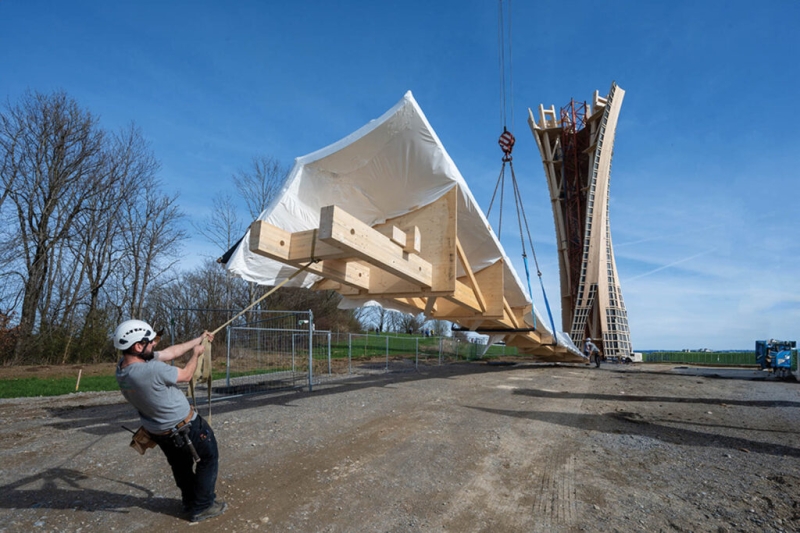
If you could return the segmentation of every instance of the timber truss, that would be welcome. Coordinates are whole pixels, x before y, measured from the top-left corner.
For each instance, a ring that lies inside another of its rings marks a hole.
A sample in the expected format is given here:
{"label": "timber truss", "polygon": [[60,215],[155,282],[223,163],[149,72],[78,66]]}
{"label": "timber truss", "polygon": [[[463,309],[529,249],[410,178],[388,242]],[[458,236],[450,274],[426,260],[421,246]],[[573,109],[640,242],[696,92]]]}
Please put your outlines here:
{"label": "timber truss", "polygon": [[313,285],[312,290],[333,290],[353,301],[376,301],[411,312],[422,312],[429,318],[447,320],[473,331],[494,336],[494,341],[503,338],[508,345],[517,347],[521,353],[530,354],[543,361],[585,362],[581,356],[556,343],[552,334],[531,319],[532,305],[511,307],[504,292],[505,267],[503,258],[475,273],[458,237],[457,202],[458,187],[454,186],[436,201],[372,227],[335,205],[321,208],[319,228],[291,233],[259,219],[251,225],[249,247],[252,252],[298,269],[313,261],[306,270],[322,278]]}

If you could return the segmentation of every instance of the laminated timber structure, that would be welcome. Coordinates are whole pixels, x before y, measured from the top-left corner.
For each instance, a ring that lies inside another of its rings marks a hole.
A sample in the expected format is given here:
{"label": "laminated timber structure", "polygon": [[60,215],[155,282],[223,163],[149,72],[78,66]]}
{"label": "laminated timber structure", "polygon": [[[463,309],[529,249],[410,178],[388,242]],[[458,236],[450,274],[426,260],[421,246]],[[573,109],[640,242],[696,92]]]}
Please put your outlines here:
{"label": "laminated timber structure", "polygon": [[351,300],[362,301],[378,300],[388,307],[415,313],[424,313],[427,317],[450,321],[475,331],[503,337],[507,345],[518,347],[519,352],[536,355],[539,360],[583,362],[583,358],[563,346],[558,346],[552,333],[531,326],[532,304],[512,306],[504,296],[504,259],[478,271],[474,271],[458,237],[457,194],[459,190],[455,187],[433,203],[373,227],[369,226],[336,205],[321,208],[319,228],[291,233],[261,220],[252,223],[249,234],[249,249],[256,254],[295,267],[307,266],[310,272],[322,278],[312,286],[311,290],[334,290]]}
{"label": "laminated timber structure", "polygon": [[391,110],[334,144],[297,159],[279,194],[254,222],[243,239],[224,260],[229,273],[266,286],[283,283],[315,290],[334,290],[343,296],[340,306],[353,308],[375,303],[394,310],[425,314],[426,318],[446,320],[510,345],[543,361],[586,362],[584,358],[565,333],[548,331],[465,181],[409,91]]}
{"label": "laminated timber structure", "polygon": [[632,353],[627,316],[614,258],[609,218],[609,188],[615,133],[624,91],[613,83],[605,99],[595,92],[591,107],[573,100],[556,115],[555,108],[546,109],[540,104],[538,123],[529,109],[529,124],[539,148],[550,192],[558,246],[561,294],[562,325],[578,346],[587,337],[593,338],[606,356],[626,356]]}

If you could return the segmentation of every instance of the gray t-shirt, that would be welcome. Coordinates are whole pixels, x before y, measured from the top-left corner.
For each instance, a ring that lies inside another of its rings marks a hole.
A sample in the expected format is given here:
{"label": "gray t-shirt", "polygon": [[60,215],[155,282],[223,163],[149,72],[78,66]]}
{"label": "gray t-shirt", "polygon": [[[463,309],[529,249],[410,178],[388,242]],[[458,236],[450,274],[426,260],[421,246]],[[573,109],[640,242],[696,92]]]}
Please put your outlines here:
{"label": "gray t-shirt", "polygon": [[168,431],[187,417],[190,412],[191,407],[185,395],[177,385],[178,368],[159,361],[157,355],[154,359],[144,363],[134,363],[120,369],[121,360],[117,367],[116,378],[123,396],[130,403],[138,410],[141,418],[141,423],[147,431],[158,433]]}

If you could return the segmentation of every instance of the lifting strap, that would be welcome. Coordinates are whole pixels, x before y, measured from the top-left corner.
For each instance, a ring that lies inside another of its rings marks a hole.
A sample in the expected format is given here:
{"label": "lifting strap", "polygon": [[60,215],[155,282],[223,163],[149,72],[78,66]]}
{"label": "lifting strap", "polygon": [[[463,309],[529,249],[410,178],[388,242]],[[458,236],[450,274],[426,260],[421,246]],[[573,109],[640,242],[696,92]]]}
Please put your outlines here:
{"label": "lifting strap", "polygon": [[[212,372],[211,347],[211,343],[206,339],[203,340],[204,352],[198,362],[193,376],[189,383],[189,390],[195,410],[197,410],[197,404],[195,392],[197,382],[205,382],[207,387],[208,416],[207,420],[210,425],[211,419]],[[312,264],[319,260],[313,258],[314,254],[314,246],[316,239],[315,237],[312,242],[311,260],[286,279],[253,302],[229,320],[211,332],[214,336],[238,318],[258,304],[308,268]]]}
{"label": "lifting strap", "polygon": [[[526,251],[525,236],[523,229],[523,224],[533,256],[542,291],[545,304],[551,326],[554,339],[554,345],[557,345],[556,331],[553,318],[535,251],[517,180],[514,171],[512,153],[515,142],[514,135],[505,128],[499,139],[498,143],[503,153],[502,166],[487,213],[488,220],[499,188],[500,191],[500,203],[499,222],[497,235],[499,240],[502,228],[502,219],[505,173],[507,163],[510,170],[512,186],[519,229],[523,259],[531,304],[534,304],[528,259]],[[534,330],[537,325],[536,311],[532,311]]]}

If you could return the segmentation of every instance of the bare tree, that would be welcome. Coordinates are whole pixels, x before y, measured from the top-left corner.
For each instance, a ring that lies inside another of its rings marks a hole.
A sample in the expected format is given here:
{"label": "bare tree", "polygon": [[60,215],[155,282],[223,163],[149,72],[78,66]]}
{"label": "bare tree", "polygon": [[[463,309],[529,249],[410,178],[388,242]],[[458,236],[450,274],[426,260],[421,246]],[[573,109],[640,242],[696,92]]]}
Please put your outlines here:
{"label": "bare tree", "polygon": [[394,329],[393,316],[394,311],[389,310],[379,305],[369,305],[371,306],[362,307],[360,312],[356,314],[364,329],[370,330],[374,329],[380,332],[387,332]]}
{"label": "bare tree", "polygon": [[8,105],[0,121],[0,135],[4,152],[2,169],[3,199],[10,202],[17,218],[12,237],[15,244],[11,247],[20,259],[16,271],[21,281],[23,297],[20,311],[19,334],[15,349],[15,359],[20,360],[26,351],[40,310],[54,253],[69,235],[79,215],[92,206],[103,161],[102,147],[103,133],[97,126],[96,119],[62,91],[49,95],[27,92],[16,106]]}
{"label": "bare tree", "polygon": [[[103,336],[110,322],[107,312],[101,308],[102,291],[120,265],[125,251],[122,238],[124,226],[119,207],[122,201],[134,201],[142,191],[156,183],[155,176],[160,166],[138,127],[133,124],[110,137],[106,147],[105,165],[103,169],[104,182],[93,209],[86,212],[81,220],[80,229],[74,238],[75,264],[80,266],[86,288],[79,294],[85,308],[81,315],[83,319],[80,325],[80,338],[84,347]],[[77,307],[70,310],[73,315],[79,312]]]}
{"label": "bare tree", "polygon": [[444,320],[431,320],[425,324],[430,328],[434,335],[439,336],[447,336],[452,329],[452,323],[448,321]]}
{"label": "bare tree", "polygon": [[415,333],[419,331],[425,319],[423,314],[416,314],[397,312],[394,317],[395,325],[396,330],[403,333]]}
{"label": "bare tree", "polygon": [[241,197],[245,200],[251,219],[255,220],[279,192],[288,174],[288,168],[272,157],[258,156],[252,159],[252,168],[246,171],[241,170],[233,176],[234,183]]}
{"label": "bare tree", "polygon": [[118,281],[125,290],[125,299],[119,309],[127,317],[141,317],[148,291],[171,282],[169,274],[177,262],[182,242],[185,238],[185,232],[176,224],[183,216],[176,204],[177,197],[162,195],[157,190],[157,184],[153,181],[138,195],[123,202],[120,207],[122,219],[121,240],[123,247],[123,255],[118,273],[121,277]]}
{"label": "bare tree", "polygon": [[212,213],[200,224],[192,222],[192,226],[222,253],[234,246],[244,233],[246,228],[238,215],[237,209],[231,196],[225,192],[214,196],[212,203]]}
{"label": "bare tree", "polygon": [[360,329],[352,311],[338,308],[342,296],[334,291],[315,291],[294,287],[284,287],[266,299],[263,309],[296,310],[300,311],[309,310],[313,312],[315,325],[318,329],[325,330],[351,331]]}
{"label": "bare tree", "polygon": [[[266,156],[254,156],[251,162],[251,168],[247,170],[240,170],[231,177],[240,196],[246,203],[250,217],[250,221],[255,220],[278,194],[288,174],[288,168],[283,165],[275,158]],[[257,284],[249,283],[251,301],[256,299],[258,291]]]}

